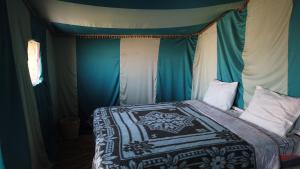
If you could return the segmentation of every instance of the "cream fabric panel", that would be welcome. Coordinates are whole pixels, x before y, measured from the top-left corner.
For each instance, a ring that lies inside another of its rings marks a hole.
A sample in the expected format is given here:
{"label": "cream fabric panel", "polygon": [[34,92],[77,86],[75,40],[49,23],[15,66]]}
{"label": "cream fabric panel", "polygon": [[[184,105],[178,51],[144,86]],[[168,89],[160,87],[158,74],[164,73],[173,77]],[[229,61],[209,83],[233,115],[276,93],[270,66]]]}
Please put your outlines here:
{"label": "cream fabric panel", "polygon": [[156,85],[157,65],[158,55],[159,49],[160,39],[147,39],[129,38],[121,39],[120,46],[120,104],[146,104],[155,103],[156,91]]}
{"label": "cream fabric panel", "polygon": [[54,36],[53,39],[54,44],[53,45],[54,52],[53,55],[55,72],[55,79],[49,79],[55,81],[50,81],[50,84],[55,84],[57,89],[57,95],[58,109],[59,113],[58,117],[78,117],[78,103],[77,80],[77,64],[76,59],[77,61],[76,54],[76,38],[67,36]]}
{"label": "cream fabric panel", "polygon": [[256,84],[283,94],[287,94],[288,72],[288,29],[290,17],[292,9],[292,0],[251,0],[248,5],[248,15],[246,24],[245,43],[243,56],[244,64],[244,69],[242,76],[244,87],[244,95],[245,107],[248,104],[254,92]]}
{"label": "cream fabric panel", "polygon": [[216,22],[215,24],[203,33],[199,35],[195,55],[193,67],[193,74],[192,95],[192,99],[197,99],[202,100],[203,97],[211,81],[217,78],[217,29]]}
{"label": "cream fabric panel", "polygon": [[[9,23],[10,30],[12,41],[12,48],[13,52],[18,84],[20,90],[22,103],[24,114],[27,133],[30,152],[31,161],[32,169],[44,169],[51,168],[52,164],[49,162],[44,143],[41,131],[39,114],[35,96],[29,73],[27,62],[28,55],[27,54],[27,44],[31,37],[31,27],[30,14],[22,0],[7,0],[7,7]],[[22,144],[22,140],[20,140],[20,144]]]}
{"label": "cream fabric panel", "polygon": [[89,27],[110,28],[162,28],[179,27],[195,25],[209,22],[224,12],[228,10],[240,7],[243,1],[226,4],[206,7],[187,9],[170,9],[166,10],[148,9],[136,9],[114,8],[86,5],[79,4],[55,0],[31,0],[36,9],[38,9],[42,16],[45,17],[48,21],[53,22],[75,25],[85,26]]}

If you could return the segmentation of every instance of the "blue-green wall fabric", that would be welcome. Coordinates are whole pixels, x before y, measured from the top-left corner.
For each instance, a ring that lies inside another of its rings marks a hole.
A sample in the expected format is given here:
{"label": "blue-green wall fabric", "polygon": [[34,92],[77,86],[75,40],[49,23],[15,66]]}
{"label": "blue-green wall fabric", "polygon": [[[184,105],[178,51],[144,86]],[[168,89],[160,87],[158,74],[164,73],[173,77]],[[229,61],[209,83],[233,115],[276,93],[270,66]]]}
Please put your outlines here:
{"label": "blue-green wall fabric", "polygon": [[300,70],[300,65],[299,67],[300,59],[300,1],[298,0],[294,0],[293,9],[290,22],[289,29],[288,53],[288,94],[289,96],[300,97],[300,74],[299,76]]}
{"label": "blue-green wall fabric", "polygon": [[160,44],[158,59],[157,74],[157,88],[156,101],[161,102],[178,101],[191,99],[192,79],[192,73],[194,57],[197,41],[197,37],[190,38],[170,39],[161,39]]}
{"label": "blue-green wall fabric", "polygon": [[209,24],[206,23],[202,24],[183,27],[166,28],[148,29],[131,29],[111,28],[97,28],[74,25],[73,25],[58,23],[52,23],[57,30],[64,33],[79,34],[105,34],[112,35],[110,34],[125,35],[161,35],[176,34],[181,35],[195,33],[202,29]]}
{"label": "blue-green wall fabric", "polygon": [[1,144],[0,145],[0,169],[5,169],[3,159],[2,151]]}
{"label": "blue-green wall fabric", "polygon": [[10,33],[7,11],[6,5],[6,1],[0,1],[0,68],[0,75],[1,79],[0,88],[0,105],[1,109],[0,118],[0,132],[2,156],[5,168],[10,169],[15,169],[19,168],[26,169],[31,169],[31,163],[29,147],[28,138],[26,127],[25,120],[22,103],[21,96],[18,84],[16,71],[12,48],[12,43]]}
{"label": "blue-green wall fabric", "polygon": [[234,11],[230,12],[217,22],[217,56],[218,54],[217,61],[217,79],[221,81],[228,82],[239,82],[237,93],[235,100],[234,105],[240,108],[244,108],[243,93],[243,89],[242,74],[244,67],[244,63],[242,57],[242,53],[244,49],[245,37],[246,20],[247,16],[247,11],[246,9],[240,12]]}
{"label": "blue-green wall fabric", "polygon": [[80,116],[84,119],[88,118],[88,116],[92,114],[95,108],[102,106],[111,106],[119,104],[119,89],[120,59],[120,39],[86,39],[76,38],[77,70],[78,95],[79,103],[79,108]]}
{"label": "blue-green wall fabric", "polygon": [[145,1],[137,0],[122,0],[124,1],[116,0],[108,0],[110,1],[104,0],[63,0],[63,1],[76,3],[88,5],[101,6],[119,8],[143,9],[178,9],[195,8],[204,7],[223,4],[240,1],[242,0],[184,0],[186,1],[180,0],[163,0],[165,1],[157,0],[143,0]]}
{"label": "blue-green wall fabric", "polygon": [[53,116],[53,113],[51,105],[50,93],[49,88],[49,84],[47,64],[47,56],[46,35],[47,27],[40,22],[36,17],[32,16],[31,17],[31,26],[32,38],[35,40],[40,43],[40,51],[42,66],[42,73],[43,81],[39,84],[33,87],[34,89],[36,99],[38,108],[41,128],[42,134],[49,160],[54,161],[56,156],[57,151],[56,138],[56,133]]}

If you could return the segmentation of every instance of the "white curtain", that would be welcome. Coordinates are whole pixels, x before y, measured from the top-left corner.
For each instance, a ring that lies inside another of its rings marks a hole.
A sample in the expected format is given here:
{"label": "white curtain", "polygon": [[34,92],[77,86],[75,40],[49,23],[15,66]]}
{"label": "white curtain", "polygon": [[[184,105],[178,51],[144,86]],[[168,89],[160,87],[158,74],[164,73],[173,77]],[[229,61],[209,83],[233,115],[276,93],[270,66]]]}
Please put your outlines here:
{"label": "white curtain", "polygon": [[[50,83],[56,86],[57,93],[58,109],[60,117],[78,117],[78,103],[77,80],[77,64],[76,59],[77,61],[76,54],[76,38],[67,36],[54,36],[52,42],[53,40],[53,61],[54,59],[53,65],[49,65],[50,67],[54,66],[55,71],[54,74],[55,78],[51,79]],[[53,72],[49,72],[50,75]]]}
{"label": "white curtain", "polygon": [[47,48],[47,64],[48,70],[49,88],[51,100],[51,105],[53,113],[53,116],[54,122],[58,122],[59,117],[59,113],[58,104],[59,104],[58,99],[57,85],[56,81],[57,81],[55,64],[54,53],[54,49],[53,44],[54,44],[53,40],[53,36],[48,30],[46,34]]}
{"label": "white curtain", "polygon": [[261,85],[266,88],[283,94],[287,94],[288,72],[288,32],[289,24],[292,8],[292,0],[251,0],[248,5],[248,15],[246,25],[245,42],[244,53],[243,51],[244,69],[242,75],[242,79],[244,87],[244,96],[245,106],[248,104],[253,94],[256,85]]}
{"label": "white curtain", "polygon": [[193,76],[192,95],[192,99],[195,99],[202,100],[203,97],[211,81],[217,78],[217,28],[215,23],[211,27],[201,34],[199,35],[195,55],[193,67]]}
{"label": "white curtain", "polygon": [[[43,169],[50,168],[51,166],[46,153],[41,131],[38,111],[35,97],[29,74],[27,63],[27,43],[31,38],[30,14],[22,0],[7,0],[7,4],[9,23],[12,40],[12,45],[18,83],[20,90],[25,119],[30,151],[32,168],[35,169]],[[20,140],[20,144],[22,143]]]}
{"label": "white curtain", "polygon": [[157,64],[159,48],[160,40],[156,38],[150,39],[140,38],[142,39],[134,38],[127,38],[121,39],[120,50],[120,104],[148,104],[155,103],[156,93],[156,84]]}

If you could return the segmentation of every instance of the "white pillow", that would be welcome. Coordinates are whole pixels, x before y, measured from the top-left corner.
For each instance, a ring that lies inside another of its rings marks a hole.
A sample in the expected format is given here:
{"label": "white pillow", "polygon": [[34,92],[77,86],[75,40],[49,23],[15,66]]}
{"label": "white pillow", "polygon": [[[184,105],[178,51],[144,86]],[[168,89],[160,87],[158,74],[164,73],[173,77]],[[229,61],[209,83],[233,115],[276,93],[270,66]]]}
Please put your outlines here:
{"label": "white pillow", "polygon": [[225,111],[229,110],[232,106],[234,101],[237,89],[238,83],[239,82],[235,82],[229,83],[223,82],[216,80],[215,80],[210,83],[208,90],[207,90],[203,99],[203,101],[210,105],[211,105]]}
{"label": "white pillow", "polygon": [[240,117],[240,118],[250,122],[257,125],[280,136],[285,137],[288,131],[289,131],[300,114],[300,99],[290,97],[281,95],[271,91],[265,89],[259,86],[257,86],[253,97],[248,107],[244,113]]}

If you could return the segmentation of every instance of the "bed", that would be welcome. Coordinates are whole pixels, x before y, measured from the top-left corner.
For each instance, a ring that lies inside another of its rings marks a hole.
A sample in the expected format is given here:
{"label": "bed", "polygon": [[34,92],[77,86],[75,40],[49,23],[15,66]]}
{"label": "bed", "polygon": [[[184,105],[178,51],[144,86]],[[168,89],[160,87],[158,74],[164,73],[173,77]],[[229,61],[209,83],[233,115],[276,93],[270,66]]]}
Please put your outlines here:
{"label": "bed", "polygon": [[295,158],[300,138],[294,137],[289,137],[283,138],[248,123],[238,118],[237,115],[219,110],[200,101],[191,100],[180,102],[129,106],[107,107],[98,108],[94,112],[94,117],[93,121],[95,138],[95,153],[93,161],[93,169],[108,168],[131,169],[153,168],[166,169],[221,168],[250,168],[273,169],[280,168],[281,163],[279,159],[288,161]]}

